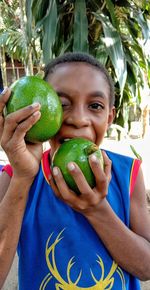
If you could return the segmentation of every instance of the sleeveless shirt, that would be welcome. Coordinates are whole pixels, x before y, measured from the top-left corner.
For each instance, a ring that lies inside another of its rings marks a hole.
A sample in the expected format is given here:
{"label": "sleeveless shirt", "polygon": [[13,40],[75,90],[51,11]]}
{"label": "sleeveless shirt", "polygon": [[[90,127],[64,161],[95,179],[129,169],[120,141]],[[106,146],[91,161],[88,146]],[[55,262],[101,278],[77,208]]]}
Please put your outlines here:
{"label": "sleeveless shirt", "polygon": [[[22,290],[83,290],[81,289],[96,290],[110,289],[117,290],[140,290],[140,284],[138,280],[116,264],[98,235],[82,214],[76,212],[63,202],[56,197],[48,182],[48,177],[50,173],[49,150],[44,153],[39,171],[31,187],[25,212],[18,246],[19,264],[19,289]],[[115,213],[127,227],[129,227],[130,211],[130,198],[133,191],[136,179],[141,161],[132,158],[108,151],[105,152],[112,161],[112,177],[109,186],[107,200]]]}

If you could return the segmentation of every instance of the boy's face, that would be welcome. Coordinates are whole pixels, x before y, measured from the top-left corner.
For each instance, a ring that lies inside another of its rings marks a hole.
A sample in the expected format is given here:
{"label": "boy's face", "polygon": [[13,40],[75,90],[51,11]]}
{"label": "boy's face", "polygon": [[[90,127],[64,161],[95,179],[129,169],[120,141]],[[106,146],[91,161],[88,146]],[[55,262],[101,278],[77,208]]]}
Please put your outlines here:
{"label": "boy's face", "polygon": [[61,100],[63,108],[63,121],[62,125],[58,134],[51,139],[50,143],[52,150],[52,154],[60,145],[65,139],[70,139],[76,137],[82,137],[90,140],[99,146],[102,141],[104,136],[107,129],[112,122],[114,117],[114,107],[110,109],[109,102],[109,87],[105,78],[102,72],[88,64],[80,62],[76,63],[69,63],[58,65],[53,73],[48,78],[48,82],[51,83],[54,88],[59,96]]}

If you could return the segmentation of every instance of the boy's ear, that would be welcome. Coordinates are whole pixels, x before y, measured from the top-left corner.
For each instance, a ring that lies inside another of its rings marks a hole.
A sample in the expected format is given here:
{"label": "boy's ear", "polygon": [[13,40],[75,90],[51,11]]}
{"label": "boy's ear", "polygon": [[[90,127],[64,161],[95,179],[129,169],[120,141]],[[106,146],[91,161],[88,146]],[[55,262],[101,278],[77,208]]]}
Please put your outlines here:
{"label": "boy's ear", "polygon": [[107,129],[110,127],[114,120],[116,113],[116,111],[115,106],[114,106],[110,108],[108,119],[108,128]]}

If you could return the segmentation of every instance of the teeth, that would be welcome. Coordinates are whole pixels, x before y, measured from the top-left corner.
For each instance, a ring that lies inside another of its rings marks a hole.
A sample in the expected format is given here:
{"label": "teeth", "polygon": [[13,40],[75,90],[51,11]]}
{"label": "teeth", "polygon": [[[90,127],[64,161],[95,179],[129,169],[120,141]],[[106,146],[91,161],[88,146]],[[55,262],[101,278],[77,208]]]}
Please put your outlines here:
{"label": "teeth", "polygon": [[70,138],[64,138],[66,139],[61,139],[60,142],[61,144],[65,142],[70,140]]}
{"label": "teeth", "polygon": [[63,142],[68,141],[70,140],[70,138],[67,138],[63,140],[65,141]]}

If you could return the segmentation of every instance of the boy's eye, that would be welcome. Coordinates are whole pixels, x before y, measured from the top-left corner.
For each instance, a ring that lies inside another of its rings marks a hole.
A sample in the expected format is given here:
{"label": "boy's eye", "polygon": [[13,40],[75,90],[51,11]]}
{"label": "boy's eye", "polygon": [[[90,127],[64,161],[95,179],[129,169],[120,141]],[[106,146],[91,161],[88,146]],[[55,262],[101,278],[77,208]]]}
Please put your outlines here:
{"label": "boy's eye", "polygon": [[91,103],[89,107],[92,108],[90,109],[99,110],[104,109],[104,105],[100,103],[92,103],[92,105]]}
{"label": "boy's eye", "polygon": [[63,108],[68,107],[70,105],[70,101],[67,99],[63,97],[60,97],[61,103]]}
{"label": "boy's eye", "polygon": [[70,105],[70,104],[66,102],[62,102],[62,108],[65,109],[69,107]]}
{"label": "boy's eye", "polygon": [[62,107],[65,107],[69,105],[65,103],[62,103]]}

